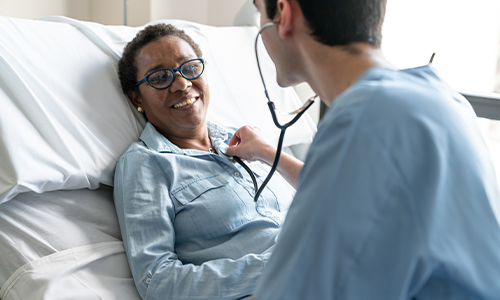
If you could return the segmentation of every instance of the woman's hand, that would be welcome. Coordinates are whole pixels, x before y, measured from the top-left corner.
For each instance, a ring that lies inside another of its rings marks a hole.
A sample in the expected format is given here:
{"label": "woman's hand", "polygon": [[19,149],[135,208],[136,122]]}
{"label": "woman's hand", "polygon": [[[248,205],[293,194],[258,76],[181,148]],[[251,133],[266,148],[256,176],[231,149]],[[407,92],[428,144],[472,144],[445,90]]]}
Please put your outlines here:
{"label": "woman's hand", "polygon": [[265,140],[261,131],[258,127],[246,125],[237,130],[229,142],[229,146],[226,152],[227,156],[236,156],[247,161],[261,161],[269,165],[272,165],[276,152],[276,148],[271,145]]}

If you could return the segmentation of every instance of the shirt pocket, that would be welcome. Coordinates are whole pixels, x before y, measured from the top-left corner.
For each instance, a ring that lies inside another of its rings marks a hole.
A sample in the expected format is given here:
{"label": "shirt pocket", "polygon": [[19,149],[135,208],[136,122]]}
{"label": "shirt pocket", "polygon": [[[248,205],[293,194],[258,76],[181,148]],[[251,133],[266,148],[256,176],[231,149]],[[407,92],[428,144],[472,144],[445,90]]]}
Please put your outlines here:
{"label": "shirt pocket", "polygon": [[217,174],[193,182],[176,191],[172,192],[172,197],[185,207],[175,218],[191,218],[200,236],[206,239],[213,239],[235,232],[240,228],[251,220],[249,208],[230,184],[228,180],[221,175]]}

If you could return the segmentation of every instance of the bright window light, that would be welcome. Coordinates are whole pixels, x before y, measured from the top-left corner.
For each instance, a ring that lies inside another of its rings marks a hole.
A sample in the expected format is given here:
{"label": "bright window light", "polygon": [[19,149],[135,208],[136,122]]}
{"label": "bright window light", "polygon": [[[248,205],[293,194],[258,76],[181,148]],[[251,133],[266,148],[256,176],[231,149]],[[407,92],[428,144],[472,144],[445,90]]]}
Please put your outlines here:
{"label": "bright window light", "polygon": [[460,92],[478,93],[493,92],[495,87],[499,85],[496,81],[498,70],[500,32],[500,0],[494,0],[395,0],[387,2],[387,9],[384,24],[382,50],[391,63],[400,68],[408,68],[427,64],[432,54],[436,53],[433,64],[443,78],[455,89]]}

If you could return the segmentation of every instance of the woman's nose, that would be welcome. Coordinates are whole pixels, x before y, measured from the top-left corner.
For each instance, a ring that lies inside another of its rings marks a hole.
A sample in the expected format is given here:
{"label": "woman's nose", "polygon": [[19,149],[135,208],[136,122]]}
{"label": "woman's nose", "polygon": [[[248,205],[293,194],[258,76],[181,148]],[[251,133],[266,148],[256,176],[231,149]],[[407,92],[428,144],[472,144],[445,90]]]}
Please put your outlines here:
{"label": "woman's nose", "polygon": [[174,80],[171,86],[170,87],[170,91],[173,93],[180,90],[181,91],[185,91],[187,88],[192,86],[192,82],[189,80],[181,76],[180,72],[177,72],[176,71]]}

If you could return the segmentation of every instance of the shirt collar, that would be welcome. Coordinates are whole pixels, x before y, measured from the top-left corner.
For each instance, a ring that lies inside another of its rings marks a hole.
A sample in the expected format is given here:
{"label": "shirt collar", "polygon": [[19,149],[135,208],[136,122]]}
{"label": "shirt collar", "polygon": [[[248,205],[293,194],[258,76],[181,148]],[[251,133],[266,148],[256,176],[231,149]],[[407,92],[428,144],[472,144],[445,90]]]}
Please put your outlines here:
{"label": "shirt collar", "polygon": [[[202,154],[206,154],[205,151],[190,149],[182,149],[168,140],[168,139],[158,132],[152,124],[148,122],[141,135],[140,136],[140,140],[150,149],[159,152],[166,152],[189,155]],[[209,121],[207,121],[207,127],[212,144],[220,154],[222,151],[224,154],[227,147],[228,139],[230,138],[227,130],[223,127]]]}

